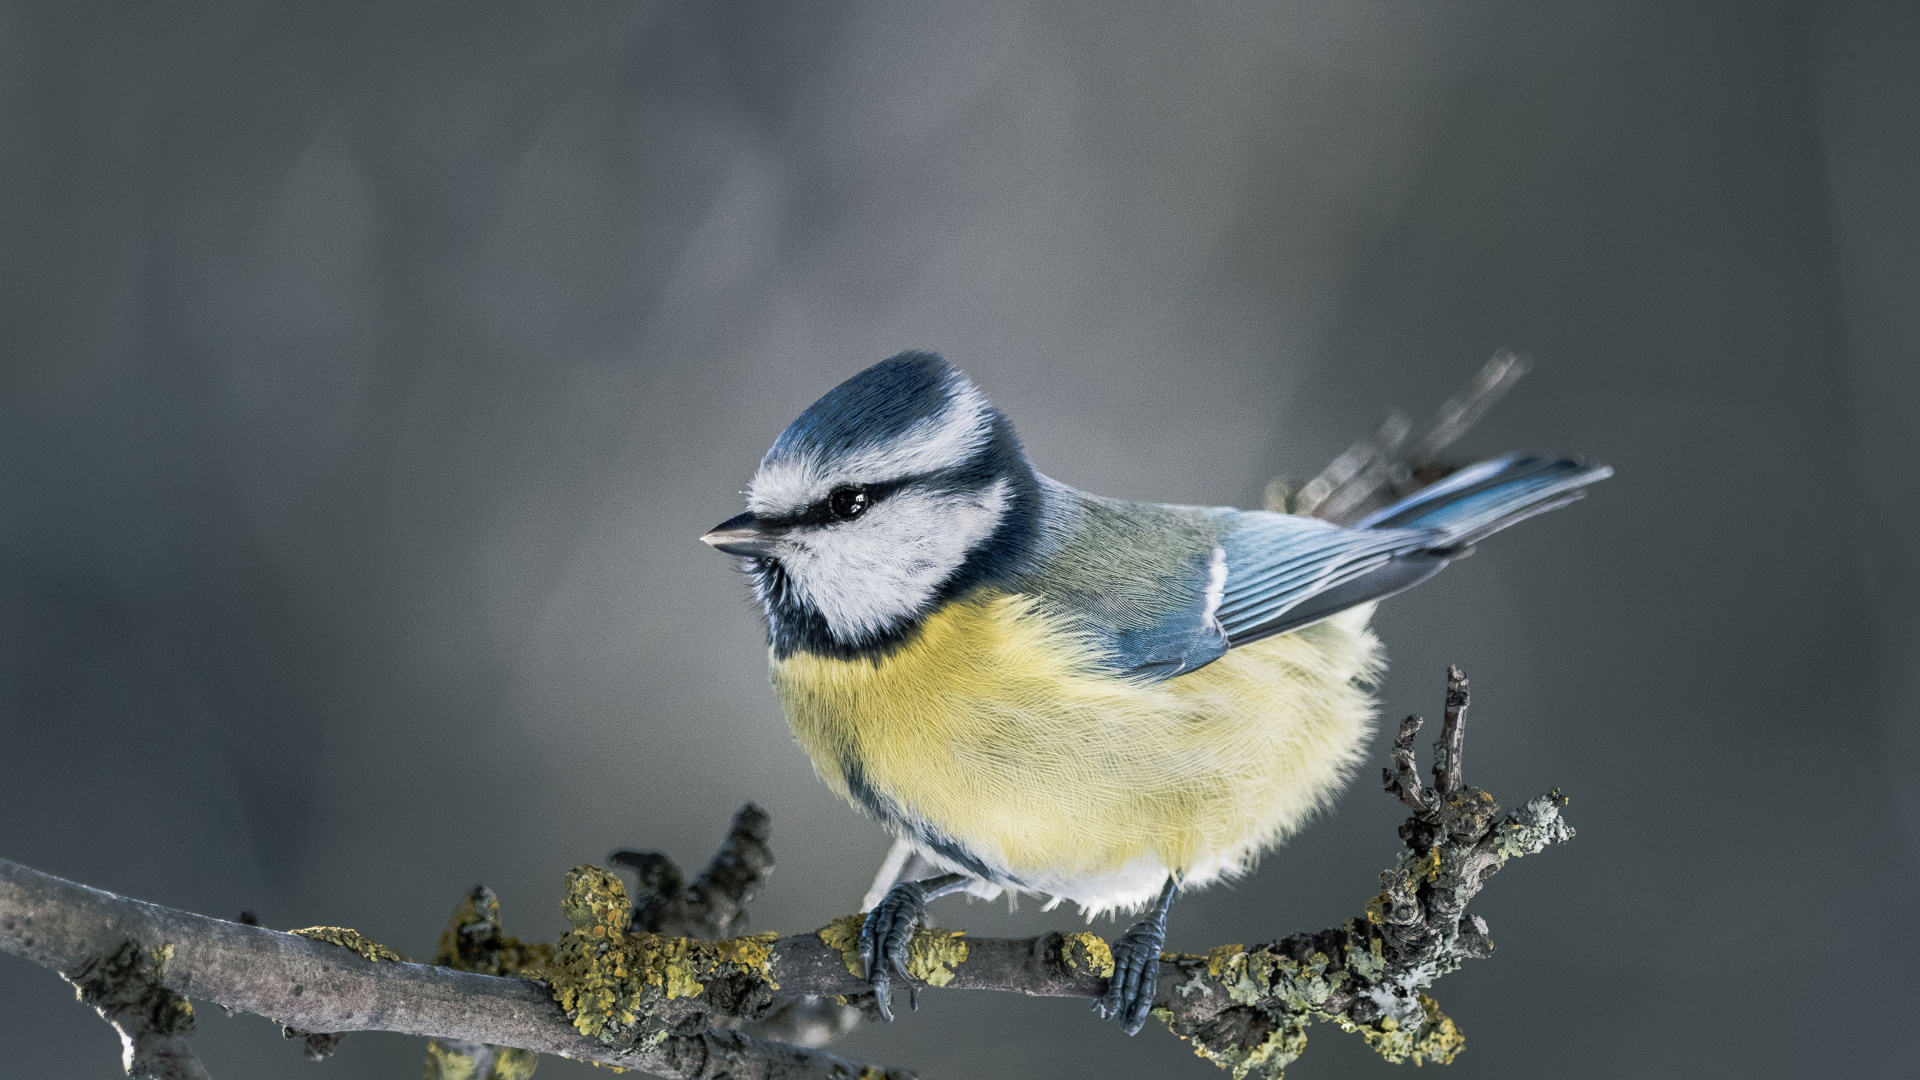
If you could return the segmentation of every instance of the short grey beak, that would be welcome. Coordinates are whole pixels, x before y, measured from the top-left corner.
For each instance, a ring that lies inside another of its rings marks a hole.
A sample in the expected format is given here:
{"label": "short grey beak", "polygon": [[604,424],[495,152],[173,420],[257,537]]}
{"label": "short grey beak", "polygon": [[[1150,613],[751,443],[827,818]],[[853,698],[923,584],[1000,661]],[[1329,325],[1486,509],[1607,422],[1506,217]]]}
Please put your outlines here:
{"label": "short grey beak", "polygon": [[772,555],[777,534],[763,527],[752,512],[747,511],[728,519],[702,536],[701,540],[719,551],[732,555],[748,557],[766,557]]}

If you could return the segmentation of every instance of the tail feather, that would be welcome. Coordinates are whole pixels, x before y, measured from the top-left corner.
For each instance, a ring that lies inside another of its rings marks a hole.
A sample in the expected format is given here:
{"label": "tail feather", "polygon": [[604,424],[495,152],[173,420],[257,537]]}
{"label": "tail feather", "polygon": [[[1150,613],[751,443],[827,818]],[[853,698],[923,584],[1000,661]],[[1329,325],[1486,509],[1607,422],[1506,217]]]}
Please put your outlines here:
{"label": "tail feather", "polygon": [[1443,546],[1466,546],[1526,518],[1563,506],[1584,496],[1584,488],[1613,474],[1609,466],[1590,464],[1579,459],[1513,454],[1465,468],[1357,522],[1355,528],[1404,528],[1437,530],[1444,537]]}

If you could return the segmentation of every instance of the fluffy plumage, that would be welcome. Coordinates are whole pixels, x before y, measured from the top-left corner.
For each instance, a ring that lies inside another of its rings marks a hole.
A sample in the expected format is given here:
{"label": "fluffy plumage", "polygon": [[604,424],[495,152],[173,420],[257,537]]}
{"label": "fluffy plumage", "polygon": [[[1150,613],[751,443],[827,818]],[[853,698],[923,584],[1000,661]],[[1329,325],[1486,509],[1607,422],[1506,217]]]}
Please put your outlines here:
{"label": "fluffy plumage", "polygon": [[918,634],[881,663],[798,652],[773,662],[773,678],[798,740],[829,786],[916,843],[934,862],[998,885],[1071,899],[1090,911],[1136,907],[1152,899],[1172,868],[1193,888],[1242,869],[1257,853],[1291,833],[1342,786],[1357,762],[1374,710],[1360,683],[1379,670],[1379,651],[1363,609],[1236,651],[1190,676],[1158,681],[1134,679],[1104,663],[1085,637],[1031,596],[982,591],[926,617]]}
{"label": "fluffy plumage", "polygon": [[767,617],[773,679],[797,738],[829,785],[939,863],[982,883],[1072,899],[1090,911],[1136,907],[1153,899],[1170,872],[1192,887],[1238,871],[1299,826],[1346,782],[1371,726],[1379,647],[1365,626],[1375,602],[1429,577],[1486,535],[1575,498],[1609,471],[1571,459],[1510,456],[1466,469],[1351,528],[1282,514],[1127,502],[1090,495],[1040,475],[1027,462],[1010,424],[964,376],[933,354],[907,353],[874,366],[823,396],[779,436],[753,479],[746,512],[708,535],[709,543],[741,555]]}

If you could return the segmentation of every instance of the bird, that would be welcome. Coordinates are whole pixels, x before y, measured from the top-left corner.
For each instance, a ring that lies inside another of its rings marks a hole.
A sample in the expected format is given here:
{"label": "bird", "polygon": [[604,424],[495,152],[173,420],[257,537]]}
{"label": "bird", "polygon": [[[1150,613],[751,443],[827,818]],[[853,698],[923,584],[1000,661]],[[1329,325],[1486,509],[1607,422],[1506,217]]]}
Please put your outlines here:
{"label": "bird", "polygon": [[1513,453],[1460,469],[1346,527],[1315,518],[1257,510],[1134,502],[1085,493],[1035,470],[1006,415],[959,369],[933,352],[907,351],[870,366],[822,395],[775,438],[745,490],[746,509],[703,534],[704,543],[738,559],[765,619],[771,680],[794,736],[827,786],[910,845],[942,874],[897,884],[866,914],[858,946],[882,1016],[891,1021],[891,976],[914,988],[906,958],[931,899],[962,891],[991,896],[1003,890],[1076,902],[1086,913],[1145,912],[1113,945],[1115,970],[1094,1009],[1133,1035],[1150,1012],[1170,908],[1178,895],[1239,874],[1329,803],[1357,767],[1372,726],[1383,649],[1367,625],[1377,602],[1428,579],[1494,531],[1576,500],[1612,470],[1575,458]]}

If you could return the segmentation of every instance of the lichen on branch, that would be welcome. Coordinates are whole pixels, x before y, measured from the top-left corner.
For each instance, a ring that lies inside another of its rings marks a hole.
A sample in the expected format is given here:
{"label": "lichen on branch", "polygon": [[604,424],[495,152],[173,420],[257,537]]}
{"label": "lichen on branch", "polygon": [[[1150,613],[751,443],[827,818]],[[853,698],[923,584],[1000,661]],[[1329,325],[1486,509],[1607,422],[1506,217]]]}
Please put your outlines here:
{"label": "lichen on branch", "polygon": [[[550,961],[522,973],[550,985],[555,1000],[580,1032],[611,1045],[662,1039],[678,1022],[706,1011],[751,1018],[769,1011],[780,987],[772,973],[772,946],[778,934],[764,934],[713,942],[632,930],[632,907],[621,879],[598,867],[584,864],[568,872],[563,910],[573,927],[553,946]],[[675,1009],[674,1002],[685,999],[689,1005]]]}
{"label": "lichen on branch", "polygon": [[[456,908],[440,938],[434,964],[457,970],[493,976],[516,976],[523,970],[541,967],[551,961],[553,949],[548,943],[526,943],[504,934],[496,895],[484,886],[475,886]],[[424,1080],[528,1080],[537,1069],[538,1055],[525,1049],[466,1041],[430,1039],[423,1069]]]}
{"label": "lichen on branch", "polygon": [[1422,990],[1467,960],[1491,955],[1485,920],[1465,915],[1467,904],[1506,862],[1574,836],[1560,812],[1567,802],[1557,789],[1503,816],[1491,795],[1460,780],[1469,684],[1458,668],[1449,668],[1444,728],[1435,749],[1434,787],[1424,789],[1416,772],[1412,741],[1422,725],[1417,716],[1401,723],[1383,787],[1414,811],[1399,831],[1404,844],[1394,867],[1381,874],[1382,890],[1366,906],[1365,914],[1319,934],[1298,934],[1258,947],[1222,946],[1205,957],[1169,955],[1162,959],[1179,973],[1170,981],[1163,965],[1161,985],[1175,987],[1154,1012],[1197,1051],[1241,1080],[1248,1075],[1275,1079],[1305,1048],[1308,1022],[1327,1021],[1358,1034],[1389,1062],[1450,1063],[1465,1045],[1460,1030]]}
{"label": "lichen on branch", "polygon": [[[871,1008],[858,951],[859,914],[812,933],[711,938],[661,932],[661,927],[738,927],[746,901],[772,868],[765,814],[750,806],[737,815],[721,855],[692,888],[662,855],[615,860],[640,875],[639,901],[614,874],[589,864],[569,872],[561,905],[571,928],[551,946],[507,937],[492,893],[477,887],[462,900],[441,936],[434,966],[407,963],[393,950],[343,927],[317,927],[291,934],[199,916],[102,893],[0,859],[0,948],[66,973],[127,1039],[129,1060],[153,1080],[206,1080],[183,1040],[192,1017],[182,992],[270,1017],[329,1047],[346,1030],[392,1030],[429,1038],[427,1074],[432,1080],[527,1080],[541,1054],[555,1054],[680,1080],[906,1080],[905,1072],[860,1065],[796,1044],[841,1033]],[[1358,1034],[1388,1061],[1447,1063],[1462,1049],[1463,1036],[1425,991],[1441,976],[1493,950],[1485,922],[1465,910],[1489,877],[1508,861],[1573,837],[1557,789],[1504,814],[1491,796],[1459,779],[1467,701],[1465,676],[1450,669],[1446,718],[1431,788],[1418,775],[1412,744],[1422,724],[1411,717],[1399,729],[1385,787],[1412,811],[1399,833],[1403,848],[1361,913],[1333,928],[1250,946],[1226,944],[1203,955],[1163,954],[1154,1009],[1172,1031],[1235,1078],[1275,1078],[1304,1051],[1310,1024],[1320,1020]],[[1089,931],[1000,940],[925,928],[914,937],[910,971],[916,985],[1097,999],[1114,967],[1110,944]],[[796,1032],[788,1042],[760,1034]]]}
{"label": "lichen on branch", "polygon": [[316,926],[289,931],[293,934],[345,948],[370,961],[406,962],[406,958],[395,950],[371,939],[351,928],[328,926]]}

